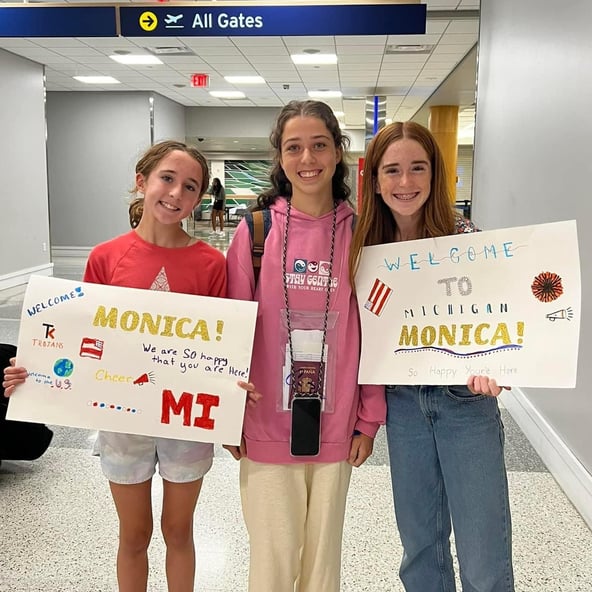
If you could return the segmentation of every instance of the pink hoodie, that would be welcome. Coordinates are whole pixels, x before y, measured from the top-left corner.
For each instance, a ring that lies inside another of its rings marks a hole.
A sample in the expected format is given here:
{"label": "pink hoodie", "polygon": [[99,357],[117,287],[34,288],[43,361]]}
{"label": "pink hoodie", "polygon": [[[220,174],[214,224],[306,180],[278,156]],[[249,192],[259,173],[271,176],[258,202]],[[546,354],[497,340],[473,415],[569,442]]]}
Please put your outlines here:
{"label": "pink hoodie", "polygon": [[[247,406],[243,430],[249,459],[260,462],[282,464],[305,462],[337,462],[348,458],[354,429],[374,438],[380,424],[385,422],[386,406],[383,386],[369,385],[359,386],[357,380],[360,345],[360,329],[357,304],[348,279],[348,256],[352,235],[352,210],[345,202],[338,205],[330,307],[329,330],[327,336],[329,350],[325,404],[321,425],[321,446],[319,455],[314,457],[294,457],[290,455],[290,412],[284,409],[282,394],[286,373],[284,368],[286,353],[285,307],[282,277],[282,252],[286,221],[287,201],[279,197],[271,207],[272,225],[266,240],[258,284],[255,291],[251,251],[251,237],[245,221],[240,222],[227,254],[228,298],[259,301],[259,306],[250,378],[263,397],[254,408]],[[324,318],[328,263],[330,254],[333,211],[317,219],[292,208],[286,262],[289,305],[293,330],[312,322],[314,329],[322,327]],[[320,353],[320,344],[315,346],[315,353]]]}

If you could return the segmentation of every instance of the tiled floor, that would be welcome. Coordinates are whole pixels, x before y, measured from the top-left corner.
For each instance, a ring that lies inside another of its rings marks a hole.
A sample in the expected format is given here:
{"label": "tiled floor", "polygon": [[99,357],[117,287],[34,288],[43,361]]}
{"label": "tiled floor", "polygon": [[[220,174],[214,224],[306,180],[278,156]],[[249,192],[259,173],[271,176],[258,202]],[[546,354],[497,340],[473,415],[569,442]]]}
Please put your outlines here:
{"label": "tiled floor", "polygon": [[[51,447],[41,459],[31,462],[4,461],[0,469],[0,592],[106,592],[116,590],[115,565],[117,522],[106,482],[101,473],[98,460],[90,454],[94,434],[88,431],[52,426],[55,432]],[[592,534],[557,485],[508,413],[503,411],[507,437],[507,458],[514,525],[516,588],[518,592],[592,592]],[[343,592],[404,592],[396,575],[401,553],[394,522],[385,439],[382,430],[378,436],[373,457],[362,467],[354,471],[347,510],[343,559]],[[202,592],[241,592],[246,590],[248,548],[245,529],[241,519],[238,489],[238,465],[224,450],[217,450],[214,467],[206,478],[195,519],[197,555],[197,573],[195,590]],[[23,288],[0,291],[0,341],[16,343]],[[163,542],[157,526],[150,551],[151,568],[149,586],[151,592],[166,591],[163,563]],[[224,251],[232,232],[232,227],[222,236],[210,236],[207,223],[197,223],[194,233]],[[80,279],[83,262],[76,261],[66,265],[56,265],[55,276]],[[159,480],[155,478],[153,488],[156,525],[162,492]]]}

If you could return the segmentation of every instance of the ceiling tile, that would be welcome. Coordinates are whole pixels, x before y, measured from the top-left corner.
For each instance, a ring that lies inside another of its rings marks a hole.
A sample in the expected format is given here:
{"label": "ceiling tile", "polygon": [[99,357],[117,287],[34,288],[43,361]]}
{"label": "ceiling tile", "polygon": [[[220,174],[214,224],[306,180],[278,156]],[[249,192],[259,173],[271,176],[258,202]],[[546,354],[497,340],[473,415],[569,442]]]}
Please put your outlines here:
{"label": "ceiling tile", "polygon": [[[152,90],[185,106],[279,106],[292,99],[303,99],[312,88],[341,88],[345,98],[328,102],[336,109],[345,111],[347,125],[364,127],[364,99],[377,93],[386,95],[388,115],[403,118],[412,117],[469,51],[477,41],[479,20],[462,14],[468,10],[479,10],[479,0],[427,0],[428,16],[425,35],[258,37],[160,37],[156,38],[0,39],[0,47],[47,66],[48,90],[115,91],[113,86],[95,87],[72,80],[72,75],[82,73],[110,74],[122,81],[117,90]],[[163,65],[150,68],[124,66],[111,61],[108,56],[117,50],[139,53],[158,46],[173,47],[188,46],[197,55],[191,56],[162,55]],[[236,101],[214,99],[203,89],[189,87],[189,74],[203,72],[210,74],[210,88],[241,89],[247,94],[247,99]],[[289,55],[306,49],[317,49],[323,52],[335,52],[339,58],[336,66],[294,66]],[[435,45],[431,54],[383,55],[386,45]],[[229,74],[258,74],[267,81],[262,86],[230,85],[222,78]],[[474,77],[472,83],[458,89],[456,95],[469,105],[474,97]],[[113,4],[112,0],[84,0],[88,4]],[[120,0],[124,4],[147,4],[150,0]],[[448,12],[439,16],[439,11],[455,11],[459,12],[459,18],[452,18]],[[175,88],[173,84],[187,84],[182,88]],[[79,3],[74,0],[67,0],[70,4]]]}

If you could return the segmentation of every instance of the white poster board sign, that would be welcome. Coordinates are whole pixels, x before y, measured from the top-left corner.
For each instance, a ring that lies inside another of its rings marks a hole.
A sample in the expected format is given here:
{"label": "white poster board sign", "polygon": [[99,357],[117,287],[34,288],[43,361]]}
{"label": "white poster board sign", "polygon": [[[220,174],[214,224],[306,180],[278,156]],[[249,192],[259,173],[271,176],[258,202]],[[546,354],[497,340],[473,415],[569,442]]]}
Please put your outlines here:
{"label": "white poster board sign", "polygon": [[581,286],[577,234],[575,220],[366,247],[363,251],[356,284],[362,326],[363,340],[359,380],[363,384],[423,384],[430,385],[465,384],[471,374],[482,374],[495,378],[500,385],[536,387],[575,387],[581,308]]}
{"label": "white poster board sign", "polygon": [[17,354],[18,365],[26,367],[30,375],[10,399],[7,419],[19,420],[197,441],[236,445],[240,443],[246,392],[236,385],[237,380],[248,380],[257,308],[257,303],[165,292],[106,286],[33,275],[29,282],[23,302]]}

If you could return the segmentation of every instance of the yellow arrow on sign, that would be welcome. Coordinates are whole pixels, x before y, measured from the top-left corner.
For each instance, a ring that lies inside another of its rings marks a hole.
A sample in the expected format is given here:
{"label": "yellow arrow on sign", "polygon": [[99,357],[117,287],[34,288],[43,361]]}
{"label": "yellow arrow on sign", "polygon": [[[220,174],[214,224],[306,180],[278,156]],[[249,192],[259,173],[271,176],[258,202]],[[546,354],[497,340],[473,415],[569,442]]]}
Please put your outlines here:
{"label": "yellow arrow on sign", "polygon": [[158,20],[156,16],[153,12],[147,11],[141,14],[139,18],[139,24],[142,29],[149,32],[154,30],[158,24]]}

